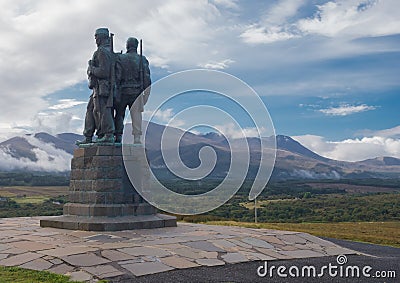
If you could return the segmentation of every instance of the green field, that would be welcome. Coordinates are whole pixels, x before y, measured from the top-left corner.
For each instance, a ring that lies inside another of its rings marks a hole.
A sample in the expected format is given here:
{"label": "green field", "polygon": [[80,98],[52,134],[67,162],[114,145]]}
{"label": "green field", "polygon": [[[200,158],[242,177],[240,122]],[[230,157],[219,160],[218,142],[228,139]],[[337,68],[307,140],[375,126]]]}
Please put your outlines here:
{"label": "green field", "polygon": [[[219,208],[202,215],[188,216],[178,216],[179,220],[190,222],[224,225],[234,225],[273,229],[300,231],[309,233],[318,236],[352,240],[400,247],[400,196],[399,189],[400,183],[396,180],[384,181],[370,179],[354,181],[350,184],[344,183],[304,183],[291,181],[271,184],[258,198],[257,206],[258,224],[254,224],[254,203],[248,200],[246,187],[225,204]],[[52,215],[62,215],[62,204],[67,201],[68,186],[2,186],[0,190],[0,217],[10,217]],[[177,187],[183,190],[184,186],[180,187],[178,183]]]}
{"label": "green field", "polygon": [[0,196],[7,197],[16,197],[20,196],[33,197],[55,197],[61,195],[66,195],[68,191],[68,186],[0,186]]}
{"label": "green field", "polygon": [[396,247],[400,247],[400,222],[352,222],[330,223],[256,223],[228,221],[208,221],[202,223],[213,225],[239,226],[243,227],[282,230],[305,232],[317,236],[341,239],[384,245]]}
{"label": "green field", "polygon": [[68,186],[4,186],[0,188],[0,197],[6,197],[15,202],[19,204],[41,204],[50,199],[62,195],[66,195],[68,191]]}
{"label": "green field", "polygon": [[4,186],[0,188],[0,217],[14,217],[37,216],[42,216],[58,215],[62,214],[62,204],[66,202],[67,197],[68,187],[66,186]]}

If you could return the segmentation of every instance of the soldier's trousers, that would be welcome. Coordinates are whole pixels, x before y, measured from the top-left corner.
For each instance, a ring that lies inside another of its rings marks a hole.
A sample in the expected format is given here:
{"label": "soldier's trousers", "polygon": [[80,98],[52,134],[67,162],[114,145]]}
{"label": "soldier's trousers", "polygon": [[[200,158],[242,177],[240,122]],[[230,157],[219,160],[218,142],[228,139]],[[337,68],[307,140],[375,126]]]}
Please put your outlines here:
{"label": "soldier's trousers", "polygon": [[113,118],[112,108],[106,106],[108,97],[98,96],[94,97],[93,94],[90,98],[87,108],[85,119],[85,123],[84,136],[87,137],[92,137],[97,128],[97,136],[101,138],[105,135],[113,135],[115,130]]}
{"label": "soldier's trousers", "polygon": [[94,114],[94,104],[93,95],[91,95],[88,103],[86,112],[85,119],[84,129],[83,133],[85,137],[93,137],[94,133],[96,129],[96,125],[98,125],[98,120],[96,116]]}
{"label": "soldier's trousers", "polygon": [[138,96],[139,95],[122,95],[120,102],[115,104],[115,119],[114,117],[115,125],[115,135],[122,135],[124,127],[124,121],[126,108],[129,107],[130,112],[132,121],[132,133],[134,136],[138,135],[142,135],[141,126],[142,128],[142,113],[139,109],[140,106],[139,103],[133,103]]}
{"label": "soldier's trousers", "polygon": [[94,115],[97,115],[99,118],[99,126],[97,131],[97,135],[98,137],[102,137],[105,135],[114,135],[115,129],[115,127],[113,117],[113,108],[111,107],[107,107],[107,103],[108,97],[102,96],[95,96],[94,99],[94,103],[95,107],[94,111]]}

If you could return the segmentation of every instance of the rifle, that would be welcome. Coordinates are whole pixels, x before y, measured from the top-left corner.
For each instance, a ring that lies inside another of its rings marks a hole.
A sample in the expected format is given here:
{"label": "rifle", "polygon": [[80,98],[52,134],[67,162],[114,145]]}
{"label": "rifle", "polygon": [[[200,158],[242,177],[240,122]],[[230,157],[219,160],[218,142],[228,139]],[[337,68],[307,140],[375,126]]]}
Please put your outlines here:
{"label": "rifle", "polygon": [[[150,89],[146,92],[145,93],[144,77],[144,72],[143,53],[143,42],[144,41],[140,40],[140,60],[139,64],[140,80],[140,87],[141,93],[142,105],[145,105],[147,102],[149,97],[149,93]],[[147,87],[149,88],[149,86]]]}
{"label": "rifle", "polygon": [[144,87],[144,74],[143,57],[143,42],[141,38],[140,40],[140,54],[139,69],[140,81],[140,85],[141,95],[143,95]]}
{"label": "rifle", "polygon": [[111,74],[111,78],[110,83],[111,87],[110,88],[110,92],[109,96],[107,100],[106,107],[108,107],[112,108],[114,105],[115,86],[116,82],[115,77],[115,72],[116,56],[113,49],[113,40],[114,34],[112,33],[110,33],[110,42],[111,60],[112,60],[111,65],[111,71],[110,69]]}

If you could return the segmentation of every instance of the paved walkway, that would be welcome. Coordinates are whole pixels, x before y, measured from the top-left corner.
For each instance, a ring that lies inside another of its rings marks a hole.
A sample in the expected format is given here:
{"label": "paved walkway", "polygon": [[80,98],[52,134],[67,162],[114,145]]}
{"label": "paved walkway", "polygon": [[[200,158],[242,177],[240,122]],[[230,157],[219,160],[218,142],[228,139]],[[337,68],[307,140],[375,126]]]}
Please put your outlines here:
{"label": "paved walkway", "polygon": [[282,260],[330,256],[342,254],[354,254],[355,252],[332,243],[305,233],[273,230],[183,223],[179,223],[178,227],[114,232],[98,232],[76,231],[51,228],[41,228],[39,224],[40,217],[29,218],[0,218],[0,265],[7,266],[17,266],[37,270],[47,270],[51,272],[70,275],[74,280],[94,282],[98,279],[125,278],[170,271],[176,269],[194,268],[202,266],[214,266],[263,260]]}

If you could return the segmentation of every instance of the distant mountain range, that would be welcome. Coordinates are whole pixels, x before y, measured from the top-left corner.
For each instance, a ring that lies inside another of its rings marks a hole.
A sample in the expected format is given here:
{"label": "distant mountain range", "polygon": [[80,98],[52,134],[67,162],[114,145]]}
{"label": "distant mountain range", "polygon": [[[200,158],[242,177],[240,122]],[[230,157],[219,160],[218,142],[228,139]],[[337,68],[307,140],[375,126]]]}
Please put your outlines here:
{"label": "distant mountain range", "polygon": [[[297,179],[301,178],[308,179],[332,179],[347,178],[400,177],[400,159],[389,157],[380,157],[357,162],[347,162],[334,160],[323,157],[305,147],[288,136],[278,135],[276,139],[277,145],[277,156],[272,178],[276,180]],[[54,136],[46,133],[38,133],[33,135],[17,136],[0,143],[0,170],[4,171],[21,170],[56,172],[69,170],[73,151],[76,147],[74,141],[84,138],[80,135],[69,133],[58,134]],[[179,146],[179,151],[182,161],[189,167],[196,168],[200,163],[198,156],[199,150],[206,145],[213,147],[217,155],[217,165],[208,177],[213,178],[220,178],[225,176],[230,164],[231,152],[228,142],[224,137],[215,133],[201,134],[196,134],[189,132],[183,133],[180,129],[174,128],[170,131],[175,135],[182,135]],[[160,150],[160,138],[166,126],[150,123],[148,129],[146,140],[147,155],[151,165],[160,176],[169,177]],[[250,150],[250,166],[248,177],[254,176],[257,172],[260,154],[260,140],[256,138],[247,138]]]}

